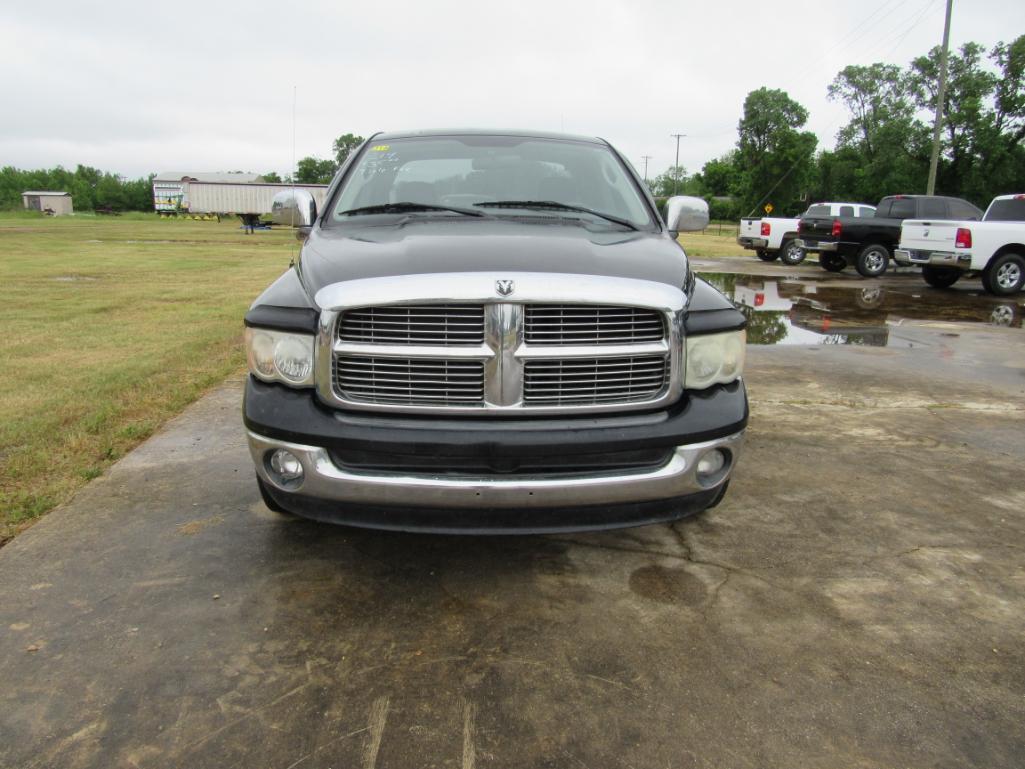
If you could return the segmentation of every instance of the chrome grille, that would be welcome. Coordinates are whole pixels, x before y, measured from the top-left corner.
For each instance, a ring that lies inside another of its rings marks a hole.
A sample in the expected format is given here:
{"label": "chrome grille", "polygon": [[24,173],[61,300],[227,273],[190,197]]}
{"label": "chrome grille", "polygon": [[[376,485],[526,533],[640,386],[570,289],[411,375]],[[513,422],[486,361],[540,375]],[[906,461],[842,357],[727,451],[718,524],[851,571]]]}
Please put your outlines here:
{"label": "chrome grille", "polygon": [[349,310],[343,313],[338,325],[338,338],[343,341],[364,343],[391,344],[449,345],[480,345],[484,340],[484,309],[483,305],[461,304],[439,304],[431,305],[376,306]]}
{"label": "chrome grille", "polygon": [[336,392],[343,397],[351,400],[375,403],[442,406],[451,405],[468,406],[483,404],[484,380],[484,362],[471,360],[407,358],[339,355],[334,358],[333,384]]}
{"label": "chrome grille", "polygon": [[524,367],[524,382],[523,395],[525,404],[548,405],[583,405],[603,403],[622,403],[655,399],[663,390],[667,381],[667,360],[665,356],[633,356],[629,357],[577,359],[539,359],[527,361]]}
{"label": "chrome grille", "polygon": [[662,340],[666,335],[662,316],[655,310],[631,307],[553,304],[549,305],[527,305],[525,309],[524,326],[524,339],[529,344],[564,345],[607,344],[624,344]]}
{"label": "chrome grille", "polygon": [[[687,295],[679,288],[653,281],[558,273],[512,273],[498,275],[483,273],[432,273],[372,278],[326,286],[317,293],[321,308],[315,365],[318,397],[324,404],[341,409],[407,413],[523,416],[548,413],[581,414],[660,408],[675,402],[683,393],[684,344],[681,323]],[[505,286],[514,287],[510,295],[500,293]]]}

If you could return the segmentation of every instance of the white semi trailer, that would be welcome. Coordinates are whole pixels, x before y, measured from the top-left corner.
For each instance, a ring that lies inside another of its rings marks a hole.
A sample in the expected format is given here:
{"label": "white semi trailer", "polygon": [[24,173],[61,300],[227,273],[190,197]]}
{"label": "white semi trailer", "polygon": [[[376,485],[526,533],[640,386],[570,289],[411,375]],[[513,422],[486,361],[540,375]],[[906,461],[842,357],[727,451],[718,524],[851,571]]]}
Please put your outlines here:
{"label": "white semi trailer", "polygon": [[275,197],[284,192],[300,190],[310,193],[319,210],[323,205],[328,185],[314,184],[295,185],[282,183],[179,181],[153,180],[154,207],[158,213],[173,214],[237,215],[246,220],[273,213]]}

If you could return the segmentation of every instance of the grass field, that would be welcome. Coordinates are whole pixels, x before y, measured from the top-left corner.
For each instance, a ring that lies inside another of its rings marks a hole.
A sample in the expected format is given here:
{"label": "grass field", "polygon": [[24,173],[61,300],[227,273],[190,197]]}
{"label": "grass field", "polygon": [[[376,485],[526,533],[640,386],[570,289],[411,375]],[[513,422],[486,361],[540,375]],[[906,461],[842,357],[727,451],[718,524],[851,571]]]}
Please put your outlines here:
{"label": "grass field", "polygon": [[208,388],[244,366],[241,318],[250,302],[286,267],[298,247],[289,230],[243,234],[236,222],[161,220],[154,215],[46,218],[25,213],[0,215],[0,542],[24,524],[57,505]]}
{"label": "grass field", "polygon": [[736,223],[731,224],[712,222],[705,231],[693,233],[682,233],[678,239],[689,255],[697,257],[713,257],[754,256],[753,252],[744,249],[736,243],[736,239],[738,227]]}

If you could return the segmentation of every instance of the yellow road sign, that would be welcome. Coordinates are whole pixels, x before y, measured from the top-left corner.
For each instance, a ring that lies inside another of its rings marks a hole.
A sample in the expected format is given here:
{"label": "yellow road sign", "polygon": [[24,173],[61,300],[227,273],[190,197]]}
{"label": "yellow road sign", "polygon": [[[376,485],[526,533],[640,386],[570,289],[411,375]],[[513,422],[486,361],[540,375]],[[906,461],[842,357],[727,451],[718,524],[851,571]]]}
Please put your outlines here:
{"label": "yellow road sign", "polygon": [[772,204],[768,203],[764,206],[764,210],[766,214],[771,214],[774,208]]}

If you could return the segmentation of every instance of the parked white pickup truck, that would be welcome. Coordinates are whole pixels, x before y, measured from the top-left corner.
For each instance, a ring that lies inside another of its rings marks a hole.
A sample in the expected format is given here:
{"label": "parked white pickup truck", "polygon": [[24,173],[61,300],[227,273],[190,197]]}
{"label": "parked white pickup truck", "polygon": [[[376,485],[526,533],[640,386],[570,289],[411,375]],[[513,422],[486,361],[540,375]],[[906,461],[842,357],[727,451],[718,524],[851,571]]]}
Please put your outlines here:
{"label": "parked white pickup truck", "polygon": [[870,217],[875,213],[875,206],[852,203],[824,202],[812,204],[801,216],[794,218],[770,217],[741,219],[738,233],[737,242],[745,248],[755,250],[757,256],[764,261],[772,261],[778,258],[785,264],[796,265],[805,260],[806,252],[798,243],[798,223],[803,216],[847,216]]}
{"label": "parked white pickup truck", "polygon": [[906,220],[902,224],[899,248],[894,253],[895,261],[905,265],[921,264],[923,277],[928,284],[937,288],[948,288],[966,273],[979,273],[986,291],[995,295],[1008,295],[1020,291],[1025,285],[1025,193],[994,197],[981,221],[952,221]]}

